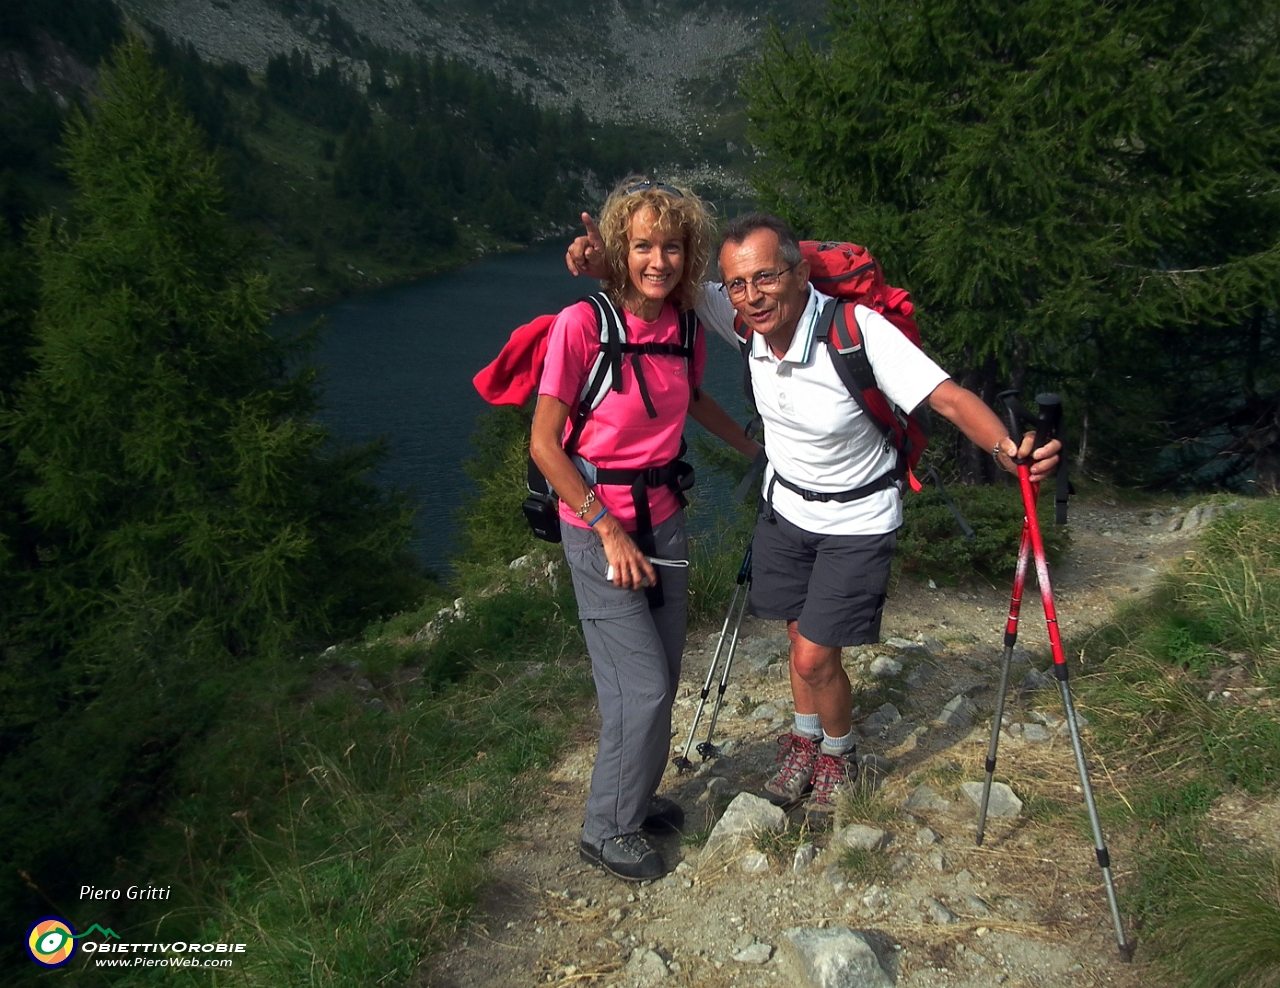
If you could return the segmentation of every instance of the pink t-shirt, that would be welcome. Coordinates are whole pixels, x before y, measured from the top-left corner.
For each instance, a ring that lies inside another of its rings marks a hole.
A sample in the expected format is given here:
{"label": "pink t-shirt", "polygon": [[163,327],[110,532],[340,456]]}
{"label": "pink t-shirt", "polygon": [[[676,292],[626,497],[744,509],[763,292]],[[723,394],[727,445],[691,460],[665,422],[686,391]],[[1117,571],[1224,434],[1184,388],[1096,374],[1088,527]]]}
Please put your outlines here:
{"label": "pink t-shirt", "polygon": [[[683,356],[640,354],[645,384],[658,417],[650,419],[635,378],[632,354],[622,354],[622,392],[610,392],[586,418],[575,453],[601,469],[632,469],[662,466],[678,457],[690,395],[690,374]],[[585,300],[560,311],[551,329],[538,394],[557,398],[571,408],[563,439],[567,440],[578,400],[601,346],[594,310]],[[655,321],[646,322],[625,311],[627,341],[681,344],[680,329],[675,308],[667,303]],[[635,530],[635,511],[629,487],[597,484],[597,499],[629,530]],[[655,525],[673,515],[680,505],[669,487],[648,488],[651,519]],[[694,347],[693,384],[700,384],[705,360],[705,337],[699,332]],[[562,499],[559,511],[563,522],[582,528],[598,512],[594,510],[582,521]]]}

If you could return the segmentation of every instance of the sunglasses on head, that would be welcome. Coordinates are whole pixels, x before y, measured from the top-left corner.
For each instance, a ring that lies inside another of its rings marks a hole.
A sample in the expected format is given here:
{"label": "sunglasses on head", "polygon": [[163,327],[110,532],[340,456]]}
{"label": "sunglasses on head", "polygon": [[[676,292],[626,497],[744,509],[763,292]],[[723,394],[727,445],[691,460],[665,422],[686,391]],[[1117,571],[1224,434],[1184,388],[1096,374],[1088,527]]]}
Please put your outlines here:
{"label": "sunglasses on head", "polygon": [[624,189],[624,195],[629,195],[653,189],[663,192],[678,198],[684,198],[681,191],[669,185],[654,182],[647,180]]}

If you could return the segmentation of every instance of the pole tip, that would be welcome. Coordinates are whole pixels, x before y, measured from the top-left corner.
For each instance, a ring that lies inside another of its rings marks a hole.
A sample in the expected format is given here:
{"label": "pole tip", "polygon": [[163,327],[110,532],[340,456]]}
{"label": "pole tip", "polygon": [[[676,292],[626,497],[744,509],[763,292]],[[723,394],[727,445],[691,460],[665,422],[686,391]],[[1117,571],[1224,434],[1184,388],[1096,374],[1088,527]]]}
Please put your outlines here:
{"label": "pole tip", "polygon": [[1119,944],[1119,950],[1122,962],[1127,963],[1131,963],[1133,958],[1134,943],[1130,942]]}

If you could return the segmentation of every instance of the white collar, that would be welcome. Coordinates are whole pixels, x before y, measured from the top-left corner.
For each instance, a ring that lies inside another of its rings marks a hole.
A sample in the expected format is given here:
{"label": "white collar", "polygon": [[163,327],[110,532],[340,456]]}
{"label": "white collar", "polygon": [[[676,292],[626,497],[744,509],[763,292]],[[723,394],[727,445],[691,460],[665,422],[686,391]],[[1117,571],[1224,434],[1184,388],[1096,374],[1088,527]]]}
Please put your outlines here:
{"label": "white collar", "polygon": [[771,359],[778,363],[787,362],[799,365],[808,363],[811,359],[818,318],[828,298],[810,284],[807,302],[800,316],[791,342],[785,354],[780,358],[775,358],[764,337],[757,333],[753,334],[751,357],[761,359]]}

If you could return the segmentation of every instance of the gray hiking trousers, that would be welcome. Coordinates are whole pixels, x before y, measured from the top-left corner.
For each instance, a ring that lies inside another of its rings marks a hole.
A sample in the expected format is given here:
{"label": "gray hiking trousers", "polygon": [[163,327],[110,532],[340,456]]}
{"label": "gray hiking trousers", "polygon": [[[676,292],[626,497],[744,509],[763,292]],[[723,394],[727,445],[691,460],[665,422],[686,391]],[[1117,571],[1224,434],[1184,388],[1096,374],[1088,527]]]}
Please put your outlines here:
{"label": "gray hiking trousers", "polygon": [[[644,592],[619,589],[604,578],[607,564],[600,538],[592,531],[562,525],[563,546],[572,577],[596,687],[601,721],[601,730],[581,839],[597,846],[609,838],[639,830],[649,797],[655,793],[667,764],[670,747],[671,711],[678,687],[688,610],[688,569],[657,567],[665,599],[664,606],[650,611]],[[657,558],[689,559],[683,510],[675,515],[654,527]]]}

